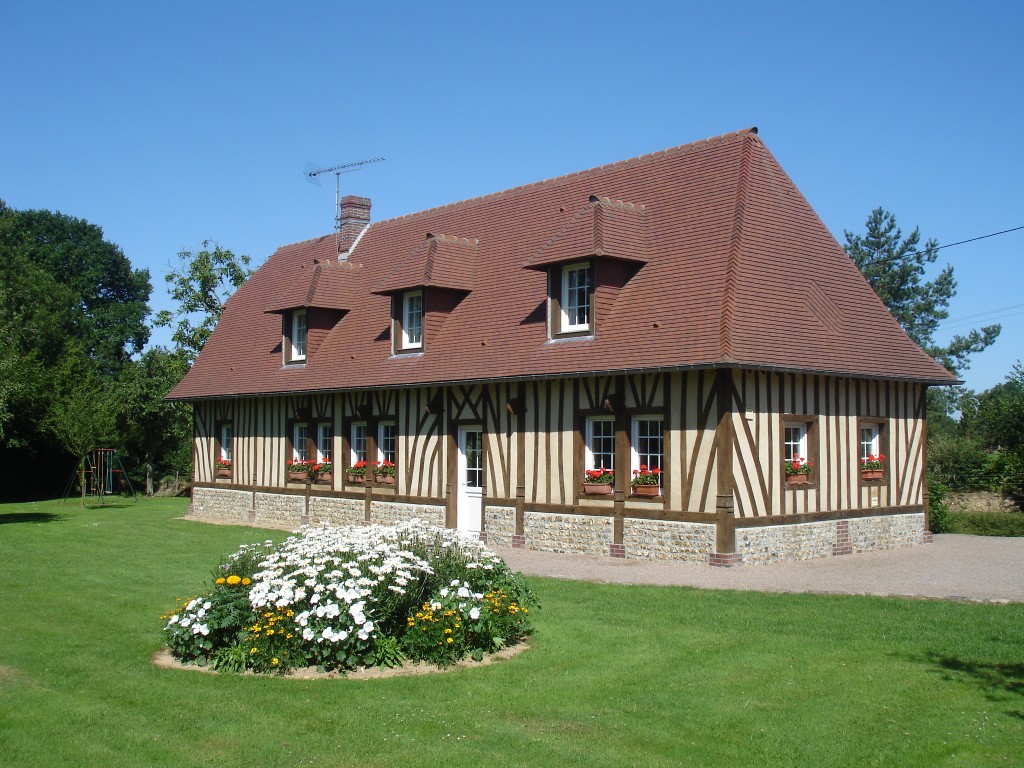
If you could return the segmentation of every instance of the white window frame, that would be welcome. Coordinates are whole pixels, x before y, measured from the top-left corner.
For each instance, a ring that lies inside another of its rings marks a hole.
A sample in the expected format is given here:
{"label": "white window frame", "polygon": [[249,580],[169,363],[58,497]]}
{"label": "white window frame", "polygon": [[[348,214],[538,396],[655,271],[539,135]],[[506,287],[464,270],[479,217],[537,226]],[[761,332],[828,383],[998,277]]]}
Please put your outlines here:
{"label": "white window frame", "polygon": [[298,422],[293,425],[292,442],[292,455],[293,461],[307,461],[309,457],[308,426],[306,422]]}
{"label": "white window frame", "polygon": [[[870,456],[879,456],[881,451],[881,445],[880,440],[881,432],[880,425],[876,423],[862,423],[860,427],[860,461],[866,460]],[[865,440],[865,433],[869,433],[870,437]]]}
{"label": "white window frame", "polygon": [[[585,461],[585,470],[596,469],[606,469],[615,471],[615,425],[613,416],[591,416],[586,418],[584,439]],[[611,440],[610,450],[602,450],[594,451],[595,447],[605,448],[609,446],[596,446],[596,440]],[[597,459],[599,455],[608,456],[610,460],[608,463],[598,463]],[[600,435],[597,428],[600,423]]]}
{"label": "white window frame", "polygon": [[368,461],[367,450],[368,427],[365,421],[352,422],[350,429],[350,466],[353,466],[360,461]]}
{"label": "white window frame", "polygon": [[333,424],[329,422],[320,422],[317,426],[317,442],[316,447],[317,463],[331,462],[333,454]]}
{"label": "white window frame", "polygon": [[[424,301],[424,295],[422,290],[406,292],[402,296],[401,318],[402,342],[402,349],[423,349]],[[414,328],[417,332],[415,337],[412,332]],[[416,323],[411,322],[415,316]],[[419,305],[414,307],[414,303]]]}
{"label": "white window frame", "polygon": [[[559,309],[561,314],[559,332],[564,333],[583,332],[591,330],[591,292],[590,263],[566,265],[561,270]],[[577,285],[570,287],[570,278],[578,276],[581,272],[584,276],[584,286]],[[577,322],[572,322],[570,318],[575,314],[578,320],[581,310],[584,318],[583,323]],[[578,298],[581,288],[583,292],[583,301],[570,300],[571,296]]]}
{"label": "white window frame", "polygon": [[232,457],[233,425],[229,423],[221,424],[220,433],[220,459],[227,461],[231,461]]}
{"label": "white window frame", "polygon": [[[664,473],[664,422],[662,417],[657,415],[640,415],[632,418],[631,429],[631,470],[639,470],[642,465],[646,465],[651,472],[656,468]],[[660,450],[656,453],[649,451],[640,452],[641,442],[645,440],[656,440]],[[649,424],[654,422],[658,424],[656,434],[649,434],[641,437],[641,424]],[[657,456],[657,461],[652,461],[651,456]]]}
{"label": "white window frame", "polygon": [[[786,422],[784,426],[784,439],[783,456],[784,460],[789,461],[799,459],[802,463],[810,460],[808,449],[808,436],[809,428],[807,423],[799,422]],[[796,431],[795,439],[791,437],[791,431]]]}
{"label": "white window frame", "polygon": [[[377,461],[383,462],[388,461],[397,465],[397,433],[395,421],[383,421],[378,424],[377,447]],[[385,434],[390,430],[390,435]]]}
{"label": "white window frame", "polygon": [[290,350],[289,362],[304,362],[307,358],[308,334],[308,312],[304,310],[293,310],[291,317],[291,331],[289,340]]}

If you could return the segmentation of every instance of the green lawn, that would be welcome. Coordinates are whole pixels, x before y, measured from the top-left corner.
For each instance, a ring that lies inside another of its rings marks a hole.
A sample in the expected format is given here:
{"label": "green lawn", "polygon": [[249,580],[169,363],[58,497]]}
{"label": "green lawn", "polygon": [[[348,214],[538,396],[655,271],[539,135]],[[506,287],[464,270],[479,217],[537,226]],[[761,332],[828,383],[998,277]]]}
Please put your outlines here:
{"label": "green lawn", "polygon": [[530,580],[541,601],[531,650],[503,664],[426,677],[377,680],[294,680],[201,674],[152,668],[149,657],[162,646],[159,614],[202,584],[219,557],[243,543],[285,534],[181,521],[186,502],[176,498],[81,510],[75,502],[0,506],[0,765],[7,766],[536,766],[979,766],[1024,764],[1024,605],[978,605],[877,598],[777,595]]}

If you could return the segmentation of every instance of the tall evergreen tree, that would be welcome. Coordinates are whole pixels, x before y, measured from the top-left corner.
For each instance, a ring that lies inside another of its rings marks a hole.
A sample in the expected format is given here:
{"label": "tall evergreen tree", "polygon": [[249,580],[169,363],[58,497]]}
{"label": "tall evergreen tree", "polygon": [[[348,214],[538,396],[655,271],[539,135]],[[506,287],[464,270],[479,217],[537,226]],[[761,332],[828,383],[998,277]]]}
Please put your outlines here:
{"label": "tall evergreen tree", "polygon": [[983,350],[995,341],[1002,327],[996,324],[972,330],[965,335],[956,335],[945,345],[935,344],[934,336],[940,322],[948,317],[947,307],[957,291],[952,265],[947,265],[934,280],[926,281],[924,277],[927,265],[936,262],[938,242],[930,238],[920,248],[921,236],[917,227],[905,239],[892,213],[879,208],[872,211],[866,222],[866,232],[863,236],[844,230],[846,239],[845,250],[895,318],[913,340],[956,375],[969,368],[969,357]]}

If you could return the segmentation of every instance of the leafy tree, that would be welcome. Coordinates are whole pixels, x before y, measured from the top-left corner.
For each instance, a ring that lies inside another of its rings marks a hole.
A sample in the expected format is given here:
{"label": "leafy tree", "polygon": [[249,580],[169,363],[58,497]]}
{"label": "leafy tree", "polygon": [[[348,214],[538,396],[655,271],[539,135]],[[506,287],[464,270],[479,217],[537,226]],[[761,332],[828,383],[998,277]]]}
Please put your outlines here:
{"label": "leafy tree", "polygon": [[61,402],[64,397],[88,399],[88,392],[81,387],[73,388],[61,372],[72,358],[84,381],[105,392],[134,354],[140,352],[149,337],[147,302],[151,291],[148,272],[134,269],[119,247],[103,239],[102,229],[86,221],[50,211],[17,211],[0,201],[0,497],[7,499],[37,495],[52,489],[17,482],[17,471],[28,462],[46,461],[52,466],[67,449],[78,459],[82,454],[68,447],[71,437],[63,428],[75,426],[69,414],[94,411],[74,402]]}
{"label": "leafy tree", "polygon": [[919,250],[920,232],[916,227],[905,239],[892,213],[877,207],[866,220],[866,234],[862,236],[845,230],[846,251],[895,318],[913,340],[956,375],[969,368],[969,357],[992,344],[1000,332],[1001,326],[996,324],[973,330],[965,335],[955,335],[945,347],[935,344],[934,335],[940,322],[948,317],[947,307],[957,291],[952,265],[947,265],[934,280],[924,281],[925,268],[937,260],[938,242],[930,238]]}
{"label": "leafy tree", "polygon": [[5,302],[22,331],[18,336],[23,351],[36,350],[47,365],[59,360],[66,341],[76,341],[102,374],[114,373],[134,354],[141,352],[150,334],[145,320],[149,313],[147,304],[151,290],[148,270],[134,270],[119,247],[105,240],[101,228],[86,221],[56,212],[35,210],[15,211],[0,203],[0,276],[8,289]]}
{"label": "leafy tree", "polygon": [[171,287],[171,296],[179,304],[176,311],[163,310],[156,315],[154,325],[158,327],[174,327],[172,338],[179,353],[183,354],[190,364],[195,360],[215,326],[229,297],[253,272],[247,268],[251,259],[245,255],[238,256],[214,243],[212,251],[210,241],[203,241],[201,250],[193,252],[184,249],[178,254],[179,265],[165,277]]}
{"label": "leafy tree", "polygon": [[[84,352],[75,347],[69,347],[61,363],[55,371],[55,386],[51,403],[44,424],[67,452],[79,459],[113,439],[114,433],[113,401],[115,396],[109,383],[101,381],[95,371],[93,363]],[[79,463],[79,481],[82,507],[85,503],[86,487],[84,463]]]}
{"label": "leafy tree", "polygon": [[188,473],[191,465],[192,425],[192,409],[189,404],[168,402],[163,397],[187,373],[188,363],[182,356],[160,347],[146,351],[138,360],[127,365],[118,379],[118,398],[116,419],[120,450],[126,466],[136,482],[144,482],[148,496],[153,494],[154,473],[158,477],[174,471]]}

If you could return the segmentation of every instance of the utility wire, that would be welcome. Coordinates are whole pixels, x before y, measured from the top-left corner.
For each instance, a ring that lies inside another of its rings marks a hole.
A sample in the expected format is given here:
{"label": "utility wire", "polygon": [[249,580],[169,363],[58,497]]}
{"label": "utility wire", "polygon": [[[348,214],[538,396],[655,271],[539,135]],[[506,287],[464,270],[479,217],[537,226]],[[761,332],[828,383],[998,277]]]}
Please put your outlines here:
{"label": "utility wire", "polygon": [[1024,225],[948,244],[926,249],[925,251],[912,251],[908,253],[868,260],[858,266],[862,268],[876,264],[892,261],[906,257],[920,254],[929,255],[939,250],[969,243],[1013,232],[1024,229]]}

